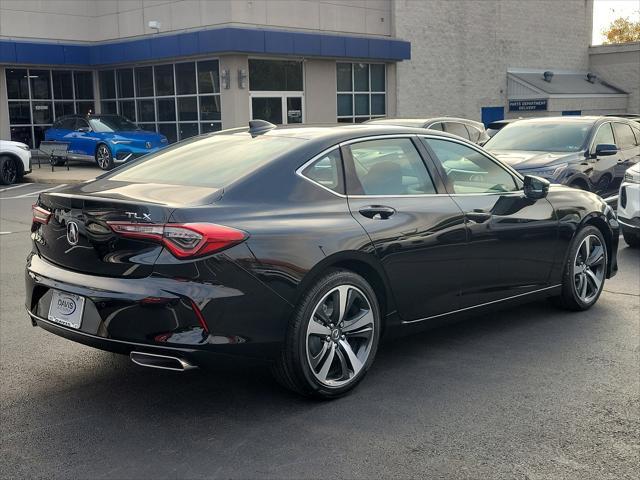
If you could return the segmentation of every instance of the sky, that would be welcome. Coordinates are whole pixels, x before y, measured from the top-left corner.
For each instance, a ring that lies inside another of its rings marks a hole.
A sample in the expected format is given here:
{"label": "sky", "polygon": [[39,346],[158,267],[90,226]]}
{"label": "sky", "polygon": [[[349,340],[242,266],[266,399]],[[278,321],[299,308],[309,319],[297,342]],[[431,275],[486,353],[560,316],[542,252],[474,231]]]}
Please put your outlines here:
{"label": "sky", "polygon": [[593,25],[593,30],[592,45],[598,45],[603,43],[604,37],[601,33],[612,21],[619,17],[628,17],[632,20],[638,21],[640,18],[640,0],[594,0]]}

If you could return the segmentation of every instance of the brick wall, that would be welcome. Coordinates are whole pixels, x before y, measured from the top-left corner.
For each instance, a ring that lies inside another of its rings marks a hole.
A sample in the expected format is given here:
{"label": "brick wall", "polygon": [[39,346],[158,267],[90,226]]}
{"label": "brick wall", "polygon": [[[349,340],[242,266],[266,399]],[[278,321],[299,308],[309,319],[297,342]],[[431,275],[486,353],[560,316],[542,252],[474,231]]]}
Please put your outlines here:
{"label": "brick wall", "polygon": [[394,0],[395,33],[398,37],[412,42],[412,60],[398,64],[397,102],[399,116],[425,115],[456,115],[479,120],[482,106],[501,106],[506,104],[506,72],[508,67],[516,67],[587,70],[588,66],[588,46],[591,40],[592,20],[592,0],[511,0],[507,1],[493,0],[476,1],[472,0]]}

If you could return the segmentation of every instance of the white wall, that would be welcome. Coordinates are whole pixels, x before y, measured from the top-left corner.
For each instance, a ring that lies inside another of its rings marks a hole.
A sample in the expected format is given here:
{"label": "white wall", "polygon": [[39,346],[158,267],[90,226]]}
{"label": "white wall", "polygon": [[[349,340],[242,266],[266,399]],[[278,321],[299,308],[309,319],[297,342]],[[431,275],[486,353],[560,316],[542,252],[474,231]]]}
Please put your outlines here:
{"label": "white wall", "polygon": [[0,0],[0,36],[18,38],[84,41],[100,41],[120,39],[155,33],[148,26],[149,20],[161,21],[161,33],[225,25],[256,26],[357,34],[390,36],[392,27],[391,0]]}
{"label": "white wall", "polygon": [[618,45],[603,45],[589,48],[590,70],[594,72],[614,85],[630,93],[628,101],[627,110],[630,113],[640,113],[640,42]]}
{"label": "white wall", "polygon": [[412,60],[398,64],[397,87],[398,116],[431,116],[444,115],[461,116],[479,120],[481,106],[501,106],[506,104],[506,72],[508,67],[553,68],[587,70],[588,54],[592,25],[592,0],[511,0],[507,1],[493,0],[476,1],[472,0],[394,0],[394,12],[397,37],[412,42]]}

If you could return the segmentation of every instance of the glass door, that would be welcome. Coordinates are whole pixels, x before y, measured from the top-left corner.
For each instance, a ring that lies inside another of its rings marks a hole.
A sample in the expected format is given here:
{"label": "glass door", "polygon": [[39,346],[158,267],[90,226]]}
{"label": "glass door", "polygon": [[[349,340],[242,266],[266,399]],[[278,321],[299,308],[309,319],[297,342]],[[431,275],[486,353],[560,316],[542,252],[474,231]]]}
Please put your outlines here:
{"label": "glass door", "polygon": [[292,93],[290,92],[251,92],[251,119],[255,120],[260,119],[278,125],[294,124],[304,123],[304,99],[301,92]]}

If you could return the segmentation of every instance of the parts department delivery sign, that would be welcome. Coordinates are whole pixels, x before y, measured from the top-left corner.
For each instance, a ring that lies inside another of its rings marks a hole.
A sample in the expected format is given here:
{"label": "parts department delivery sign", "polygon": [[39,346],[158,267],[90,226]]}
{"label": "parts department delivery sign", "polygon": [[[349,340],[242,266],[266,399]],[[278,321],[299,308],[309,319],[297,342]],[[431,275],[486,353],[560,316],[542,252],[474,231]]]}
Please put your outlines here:
{"label": "parts department delivery sign", "polygon": [[533,99],[529,100],[509,100],[509,111],[536,111],[547,110],[547,99]]}

